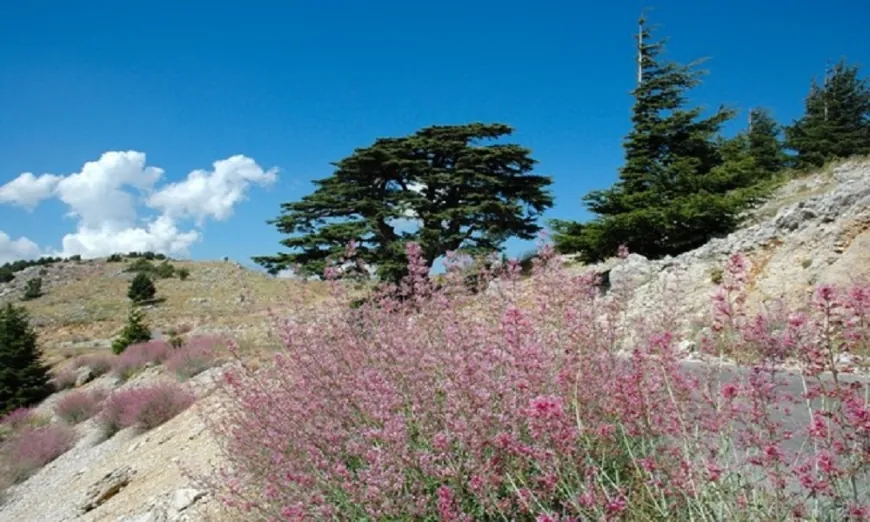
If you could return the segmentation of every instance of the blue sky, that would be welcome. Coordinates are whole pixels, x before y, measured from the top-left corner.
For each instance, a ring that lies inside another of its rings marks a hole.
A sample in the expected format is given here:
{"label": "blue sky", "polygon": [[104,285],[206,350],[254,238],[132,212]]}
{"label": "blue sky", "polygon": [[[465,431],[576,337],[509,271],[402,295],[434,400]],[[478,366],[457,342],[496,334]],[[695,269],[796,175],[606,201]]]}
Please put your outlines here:
{"label": "blue sky", "polygon": [[[589,190],[610,186],[622,161],[621,140],[628,130],[634,72],[633,33],[638,15],[645,6],[660,35],[669,37],[669,57],[682,61],[708,56],[706,83],[692,93],[692,101],[713,109],[722,102],[740,109],[766,105],[782,123],[799,117],[811,77],[821,74],[827,61],[841,57],[870,68],[870,45],[866,33],[870,4],[857,0],[808,1],[654,2],[394,2],[117,2],[37,2],[5,1],[0,22],[0,186],[32,172],[0,206],[0,256],[108,248],[113,242],[176,245],[187,243],[194,259],[229,256],[247,264],[251,255],[276,253],[280,236],[265,221],[278,215],[280,202],[298,199],[313,189],[308,180],[329,176],[331,164],[381,136],[402,135],[428,125],[479,121],[508,123],[516,128],[514,140],[532,149],[541,173],[553,175],[556,205],[545,217],[587,219],[579,198]],[[119,184],[85,198],[84,192],[113,176],[153,176],[153,183],[139,186],[163,195],[151,206],[141,204],[145,193]],[[135,215],[115,203],[116,189],[134,194]],[[172,217],[151,230],[135,220],[153,219],[162,214]],[[138,151],[143,156],[102,156],[109,151]],[[92,177],[64,178],[81,171],[87,161]],[[13,203],[25,193],[31,197],[29,209]],[[509,252],[517,254],[529,247],[512,241]],[[184,183],[190,171],[207,171]]]}

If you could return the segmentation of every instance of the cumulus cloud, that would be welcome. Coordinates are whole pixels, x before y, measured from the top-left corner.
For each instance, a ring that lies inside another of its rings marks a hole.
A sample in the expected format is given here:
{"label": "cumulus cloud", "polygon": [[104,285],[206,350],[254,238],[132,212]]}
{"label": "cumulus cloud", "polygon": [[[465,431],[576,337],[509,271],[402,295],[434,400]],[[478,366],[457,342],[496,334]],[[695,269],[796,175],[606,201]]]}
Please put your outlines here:
{"label": "cumulus cloud", "polygon": [[[85,163],[79,172],[63,176],[44,174],[38,177],[26,172],[0,188],[0,202],[21,206],[32,210],[41,201],[54,197],[69,206],[67,216],[76,220],[76,231],[62,237],[62,250],[49,252],[53,255],[95,257],[121,252],[149,250],[174,255],[186,255],[190,246],[202,239],[202,228],[208,218],[223,220],[232,215],[234,206],[243,201],[252,185],[267,185],[276,181],[276,169],[265,171],[252,159],[239,155],[214,162],[212,171],[196,170],[190,173],[184,181],[157,186],[164,174],[164,169],[146,165],[146,154],[136,151],[112,151],[102,154],[99,159]],[[7,250],[16,258],[39,255],[40,248],[26,237],[13,242],[6,237],[8,247],[0,240],[0,257]],[[160,212],[157,216],[144,217],[139,214],[143,206]],[[184,229],[180,221],[186,218],[195,219],[195,228]]]}
{"label": "cumulus cloud", "polygon": [[21,237],[13,241],[9,235],[0,230],[0,264],[21,259],[31,259],[39,257],[41,252],[39,246],[31,240],[25,237]]}
{"label": "cumulus cloud", "polygon": [[175,218],[190,217],[201,223],[208,217],[223,221],[232,215],[233,207],[244,199],[246,191],[251,184],[265,186],[275,182],[277,173],[276,168],[265,171],[251,159],[241,155],[236,155],[226,159],[214,162],[212,171],[196,170],[190,173],[184,181],[170,184],[155,192],[148,200],[148,206],[162,211],[165,215]]}
{"label": "cumulus cloud", "polygon": [[25,172],[12,181],[0,187],[0,203],[5,203],[18,205],[24,207],[29,210],[33,210],[40,202],[47,198],[51,197],[61,177],[49,174],[45,174],[37,177],[30,172]]}

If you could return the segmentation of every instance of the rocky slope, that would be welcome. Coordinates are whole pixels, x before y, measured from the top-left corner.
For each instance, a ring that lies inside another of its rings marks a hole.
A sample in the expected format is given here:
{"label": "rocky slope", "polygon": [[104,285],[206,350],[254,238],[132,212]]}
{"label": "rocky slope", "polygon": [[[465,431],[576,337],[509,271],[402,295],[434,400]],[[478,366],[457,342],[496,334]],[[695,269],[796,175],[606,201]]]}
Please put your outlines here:
{"label": "rocky slope", "polygon": [[577,270],[593,269],[599,272],[609,272],[610,288],[631,291],[629,313],[634,316],[647,316],[666,307],[683,321],[682,326],[691,330],[693,322],[709,314],[710,300],[729,255],[740,252],[750,261],[750,309],[761,307],[779,300],[794,305],[804,300],[817,284],[830,284],[840,286],[870,282],[870,159],[856,159],[839,164],[822,172],[786,183],[767,202],[750,212],[743,227],[726,237],[714,239],[702,247],[675,257],[652,261],[636,254]]}

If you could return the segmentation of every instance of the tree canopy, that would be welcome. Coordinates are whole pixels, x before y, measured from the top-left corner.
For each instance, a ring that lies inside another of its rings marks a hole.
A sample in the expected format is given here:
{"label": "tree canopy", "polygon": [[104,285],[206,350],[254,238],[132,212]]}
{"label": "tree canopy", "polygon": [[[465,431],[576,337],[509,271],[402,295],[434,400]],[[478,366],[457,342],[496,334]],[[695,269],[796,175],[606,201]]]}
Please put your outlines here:
{"label": "tree canopy", "polygon": [[29,316],[24,308],[8,304],[0,309],[0,416],[19,407],[28,407],[41,401],[51,393],[49,368],[43,363],[37,343],[37,336],[29,323]]}
{"label": "tree canopy", "polygon": [[298,201],[282,204],[282,216],[268,222],[288,237],[280,242],[292,251],[252,258],[272,273],[295,268],[303,275],[321,275],[329,260],[340,257],[350,242],[356,242],[356,258],[375,268],[380,279],[394,281],[403,275],[406,267],[405,243],[418,242],[428,263],[452,250],[475,254],[496,252],[509,237],[532,239],[540,231],[539,216],[554,203],[548,189],[550,177],[531,173],[536,163],[529,150],[516,144],[492,142],[513,133],[513,129],[505,124],[472,123],[463,125],[426,127],[406,137],[377,139],[371,146],[357,149],[348,157],[334,164],[336,169],[330,177],[314,181],[317,190]]}
{"label": "tree canopy", "polygon": [[732,109],[721,107],[710,116],[702,117],[702,107],[687,108],[687,92],[699,84],[703,72],[697,69],[698,62],[685,65],[661,59],[664,46],[662,41],[653,41],[646,21],[642,16],[637,37],[638,83],[633,92],[632,129],[624,140],[625,163],[619,172],[619,179],[612,187],[587,194],[583,200],[595,217],[589,224],[554,220],[556,246],[560,252],[580,252],[586,261],[596,261],[616,253],[621,244],[633,251],[652,258],[679,253],[701,245],[713,236],[727,232],[734,226],[737,214],[752,197],[752,192],[744,189],[753,185],[758,173],[745,136],[735,140],[723,140],[720,135],[720,128],[736,114]]}
{"label": "tree canopy", "polygon": [[870,87],[867,80],[859,78],[859,68],[840,61],[827,72],[822,87],[813,81],[809,94],[806,99],[804,116],[785,129],[787,147],[797,152],[797,166],[803,168],[823,165],[828,160],[856,155],[870,154]]}

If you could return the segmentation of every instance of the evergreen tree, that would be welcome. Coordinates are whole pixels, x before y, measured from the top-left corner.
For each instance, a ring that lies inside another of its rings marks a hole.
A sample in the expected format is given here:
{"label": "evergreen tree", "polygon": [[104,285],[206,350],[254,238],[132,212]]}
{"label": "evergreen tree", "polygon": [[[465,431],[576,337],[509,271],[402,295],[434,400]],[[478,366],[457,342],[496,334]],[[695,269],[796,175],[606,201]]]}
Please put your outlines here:
{"label": "evergreen tree", "polygon": [[42,292],[42,279],[38,276],[27,281],[25,286],[25,290],[22,297],[23,300],[30,300],[35,299],[43,295]]}
{"label": "evergreen tree", "polygon": [[701,245],[714,236],[731,231],[741,209],[752,199],[753,168],[751,159],[735,153],[731,159],[723,157],[722,141],[718,136],[722,125],[734,116],[734,111],[724,108],[704,119],[701,108],[686,108],[686,92],[699,84],[702,72],[695,70],[697,63],[683,65],[659,59],[664,47],[661,41],[653,42],[644,17],[639,22],[638,43],[638,83],[633,93],[632,129],[624,141],[625,163],[619,172],[619,180],[612,188],[590,192],[584,198],[588,208],[597,216],[594,220],[584,224],[562,221],[552,221],[557,249],[562,252],[580,252],[585,261],[595,261],[614,254],[622,243],[632,251],[652,258],[679,253]]}
{"label": "evergreen tree", "polygon": [[128,297],[135,303],[139,303],[146,302],[154,298],[156,291],[155,285],[149,276],[143,272],[139,272],[131,282],[128,291]]}
{"label": "evergreen tree", "polygon": [[289,237],[280,243],[294,252],[253,258],[272,273],[299,265],[303,274],[322,274],[329,258],[339,258],[351,241],[357,242],[356,259],[376,268],[382,280],[395,281],[406,272],[405,243],[412,241],[419,243],[428,264],[449,251],[463,251],[473,255],[497,251],[505,240],[512,236],[531,240],[539,230],[537,217],[552,204],[552,196],[546,191],[550,178],[530,173],[535,163],[527,149],[514,144],[479,144],[483,140],[493,140],[512,133],[508,125],[474,123],[465,125],[427,127],[407,137],[377,139],[371,146],[355,150],[353,154],[335,164],[337,168],[331,177],[316,181],[317,190],[300,201],[282,204],[283,216],[269,222]]}
{"label": "evergreen tree", "polygon": [[151,339],[150,329],[145,322],[143,310],[133,305],[129,313],[127,323],[118,338],[113,342],[111,347],[114,354],[121,354],[129,345],[141,342],[145,342]]}
{"label": "evergreen tree", "polygon": [[870,87],[867,80],[859,78],[858,66],[851,66],[842,61],[826,72],[826,79],[821,87],[814,80],[806,99],[804,116],[785,129],[787,147],[797,152],[796,164],[800,168],[819,167],[829,160],[857,155],[870,154]]}
{"label": "evergreen tree", "polygon": [[772,118],[767,110],[762,108],[758,108],[750,110],[750,122],[747,134],[747,142],[748,154],[754,159],[756,167],[762,175],[771,176],[783,170],[787,165],[789,159],[784,150],[783,145],[780,139],[781,129],[777,122]]}
{"label": "evergreen tree", "polygon": [[51,393],[49,368],[41,361],[41,353],[37,345],[37,336],[29,323],[29,318],[25,309],[8,304],[0,310],[0,416],[19,407],[26,407],[38,403]]}

